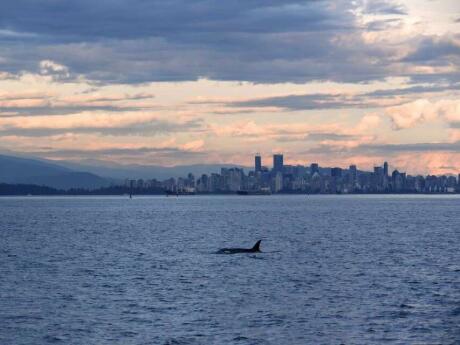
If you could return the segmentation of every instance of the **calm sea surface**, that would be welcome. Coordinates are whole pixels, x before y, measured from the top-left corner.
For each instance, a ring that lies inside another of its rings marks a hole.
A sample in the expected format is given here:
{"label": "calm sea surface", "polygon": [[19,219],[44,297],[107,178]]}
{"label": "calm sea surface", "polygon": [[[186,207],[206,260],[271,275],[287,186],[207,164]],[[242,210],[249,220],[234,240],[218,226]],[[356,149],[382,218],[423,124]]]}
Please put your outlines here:
{"label": "calm sea surface", "polygon": [[[460,344],[460,197],[449,196],[191,196],[187,197],[136,197],[131,200],[124,197],[58,197],[0,198],[0,344],[277,344]],[[215,255],[220,247],[250,247],[261,238],[263,254]]]}

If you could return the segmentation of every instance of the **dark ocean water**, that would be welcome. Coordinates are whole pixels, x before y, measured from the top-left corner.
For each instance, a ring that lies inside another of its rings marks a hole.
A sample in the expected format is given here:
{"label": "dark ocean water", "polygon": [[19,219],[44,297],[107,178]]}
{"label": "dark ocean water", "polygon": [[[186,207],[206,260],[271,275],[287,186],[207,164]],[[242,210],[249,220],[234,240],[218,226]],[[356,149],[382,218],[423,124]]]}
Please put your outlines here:
{"label": "dark ocean water", "polygon": [[[108,197],[0,198],[0,344],[317,344],[460,344],[460,197],[449,196],[219,196],[197,197],[158,197],[134,198]],[[218,248],[233,246],[250,247],[261,238],[263,254],[214,255]]]}

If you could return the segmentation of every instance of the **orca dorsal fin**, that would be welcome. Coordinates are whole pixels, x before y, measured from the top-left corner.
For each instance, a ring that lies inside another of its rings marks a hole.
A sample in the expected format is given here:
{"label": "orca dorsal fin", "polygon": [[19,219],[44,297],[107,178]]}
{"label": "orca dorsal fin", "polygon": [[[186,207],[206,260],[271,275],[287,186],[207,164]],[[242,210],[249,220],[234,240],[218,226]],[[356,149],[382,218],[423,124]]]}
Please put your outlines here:
{"label": "orca dorsal fin", "polygon": [[254,246],[253,246],[252,250],[258,252],[260,251],[260,246],[261,240],[259,240],[259,242],[258,240]]}

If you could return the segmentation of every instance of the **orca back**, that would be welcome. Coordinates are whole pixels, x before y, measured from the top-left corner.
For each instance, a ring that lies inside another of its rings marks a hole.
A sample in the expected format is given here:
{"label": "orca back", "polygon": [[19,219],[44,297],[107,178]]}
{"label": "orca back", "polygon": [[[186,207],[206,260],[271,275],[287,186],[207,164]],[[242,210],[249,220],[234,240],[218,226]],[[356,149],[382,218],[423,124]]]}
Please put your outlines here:
{"label": "orca back", "polygon": [[255,252],[260,252],[260,246],[261,240],[257,241],[256,243],[251,250]]}
{"label": "orca back", "polygon": [[246,253],[251,253],[260,252],[260,246],[261,240],[260,240],[256,242],[256,243],[253,247],[249,249],[245,248],[223,248],[217,251],[216,253],[219,254],[227,254]]}

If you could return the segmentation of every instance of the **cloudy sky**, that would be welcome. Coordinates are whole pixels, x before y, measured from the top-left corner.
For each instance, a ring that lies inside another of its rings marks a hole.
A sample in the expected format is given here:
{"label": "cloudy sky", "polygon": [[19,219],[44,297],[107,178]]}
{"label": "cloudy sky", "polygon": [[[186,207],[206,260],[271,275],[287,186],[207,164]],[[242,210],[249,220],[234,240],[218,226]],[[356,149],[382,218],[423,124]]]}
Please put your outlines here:
{"label": "cloudy sky", "polygon": [[266,165],[274,152],[284,152],[287,163],[306,164],[317,162],[324,166],[346,166],[353,163],[366,169],[387,159],[392,167],[415,173],[460,173],[460,1],[456,0],[275,0],[167,0],[1,0],[0,5],[0,151],[33,155],[51,159],[82,160],[95,159],[130,164],[174,165],[196,163],[234,163],[251,165],[253,153],[260,152]]}

